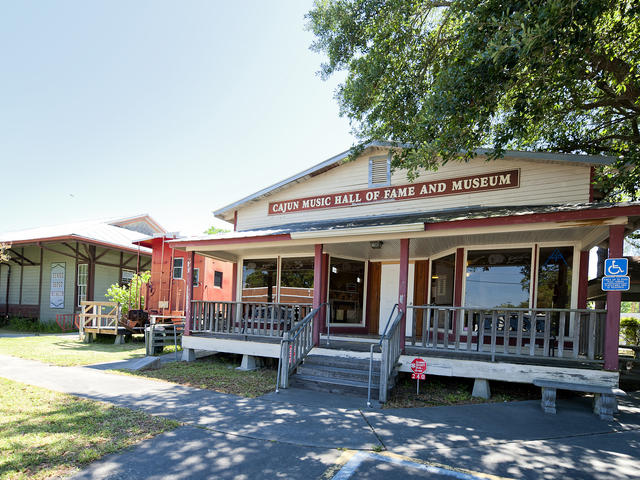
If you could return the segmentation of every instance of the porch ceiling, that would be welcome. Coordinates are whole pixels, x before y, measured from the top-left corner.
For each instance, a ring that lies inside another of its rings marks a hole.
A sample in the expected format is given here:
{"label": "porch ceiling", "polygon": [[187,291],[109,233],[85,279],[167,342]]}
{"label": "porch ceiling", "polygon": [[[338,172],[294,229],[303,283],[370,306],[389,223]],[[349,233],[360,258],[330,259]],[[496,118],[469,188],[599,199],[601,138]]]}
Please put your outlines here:
{"label": "porch ceiling", "polygon": [[[472,234],[460,233],[447,236],[420,237],[409,234],[405,236],[411,237],[410,246],[410,258],[427,258],[458,247],[469,246],[488,246],[553,242],[579,242],[582,249],[588,248],[605,240],[608,236],[608,226],[582,226],[579,227]],[[383,243],[379,249],[371,248],[371,240],[340,242],[333,238],[333,243],[324,243],[324,252],[332,255],[367,260],[395,260],[399,258],[400,246],[400,238],[386,238],[383,234],[380,239]],[[230,245],[225,250],[211,251],[195,251],[203,255],[223,260],[234,261],[240,257],[271,257],[279,255],[288,255],[313,256],[315,240],[309,239],[307,245],[296,242],[284,241],[276,245],[250,247]]]}

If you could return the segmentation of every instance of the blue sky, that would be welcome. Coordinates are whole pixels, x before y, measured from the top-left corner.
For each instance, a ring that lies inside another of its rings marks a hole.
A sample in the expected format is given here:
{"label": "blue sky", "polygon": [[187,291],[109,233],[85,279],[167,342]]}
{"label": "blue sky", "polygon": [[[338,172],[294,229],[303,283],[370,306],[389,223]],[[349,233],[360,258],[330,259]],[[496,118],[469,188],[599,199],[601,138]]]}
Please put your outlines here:
{"label": "blue sky", "polygon": [[314,37],[305,28],[304,14],[313,6],[311,0],[226,2],[220,1],[70,1],[40,2],[23,0],[0,2],[0,161],[4,207],[0,212],[0,232],[85,219],[148,213],[170,230],[197,234],[214,222],[212,211],[344,150],[354,143],[347,120],[339,117],[339,108],[333,97],[339,79],[324,82],[315,74],[324,58],[308,49]]}

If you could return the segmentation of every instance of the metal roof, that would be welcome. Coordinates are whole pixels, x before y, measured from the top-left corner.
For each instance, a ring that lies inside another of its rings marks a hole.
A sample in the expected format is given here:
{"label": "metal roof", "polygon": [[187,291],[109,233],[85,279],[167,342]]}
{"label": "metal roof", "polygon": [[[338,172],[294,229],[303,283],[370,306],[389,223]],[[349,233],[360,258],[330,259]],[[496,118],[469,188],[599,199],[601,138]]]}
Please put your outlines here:
{"label": "metal roof", "polygon": [[[350,154],[354,150],[352,148],[330,158],[294,175],[219,209],[213,212],[215,216],[226,221],[229,213],[244,204],[270,194],[291,184],[310,178],[340,165]],[[542,152],[506,150],[502,158],[518,158],[535,161],[588,164],[589,165],[609,165],[615,161],[616,157],[593,155],[588,155]],[[364,150],[374,147],[387,147],[406,148],[411,145],[382,141],[373,141],[359,146]],[[492,150],[488,149],[477,149],[475,154],[486,155]]]}
{"label": "metal roof", "polygon": [[[146,236],[139,232],[110,224],[123,219],[84,221],[22,230],[4,233],[0,233],[0,242],[21,244],[36,243],[40,241],[53,241],[57,239],[72,238],[82,241],[96,242],[117,248],[137,251],[139,247],[133,242]],[[140,247],[140,253],[150,254],[152,250],[145,247]]]}
{"label": "metal roof", "polygon": [[518,216],[546,213],[571,212],[586,210],[598,210],[617,207],[640,207],[640,202],[632,202],[610,203],[584,203],[553,205],[486,207],[479,206],[473,207],[456,208],[434,212],[425,212],[395,215],[381,215],[285,224],[274,227],[257,228],[252,230],[231,232],[213,235],[201,235],[181,238],[167,243],[183,243],[213,240],[237,239],[306,232],[336,230],[422,223],[426,224],[478,219]]}

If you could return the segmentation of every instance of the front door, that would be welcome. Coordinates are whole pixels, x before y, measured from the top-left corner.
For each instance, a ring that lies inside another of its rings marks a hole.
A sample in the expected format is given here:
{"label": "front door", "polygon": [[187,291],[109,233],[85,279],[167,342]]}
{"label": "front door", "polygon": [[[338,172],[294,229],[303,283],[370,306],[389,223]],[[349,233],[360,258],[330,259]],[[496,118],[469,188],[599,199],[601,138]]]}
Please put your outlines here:
{"label": "front door", "polygon": [[349,327],[364,327],[364,317],[363,312],[365,285],[365,262],[331,257],[329,273],[329,300],[331,311],[330,320],[332,326]]}
{"label": "front door", "polygon": [[[398,303],[399,289],[399,263],[395,264],[383,264],[381,278],[380,305],[379,334],[383,332],[386,326],[392,311],[394,305]],[[408,305],[413,305],[414,279],[414,264],[410,262],[408,272]],[[413,310],[409,309],[407,313],[406,330],[406,335],[411,335],[412,329]]]}

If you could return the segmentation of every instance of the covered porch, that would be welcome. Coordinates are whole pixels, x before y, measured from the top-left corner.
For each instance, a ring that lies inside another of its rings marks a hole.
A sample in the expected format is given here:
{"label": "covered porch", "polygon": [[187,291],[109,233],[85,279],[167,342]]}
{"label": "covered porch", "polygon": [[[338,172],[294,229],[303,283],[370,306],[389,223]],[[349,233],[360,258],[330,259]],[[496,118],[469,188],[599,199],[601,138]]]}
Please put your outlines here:
{"label": "covered porch", "polygon": [[621,257],[624,231],[634,229],[640,212],[639,206],[607,206],[571,209],[565,206],[561,212],[550,207],[454,212],[439,214],[367,218],[350,221],[287,225],[270,230],[232,233],[216,237],[175,241],[175,247],[234,263],[233,302],[189,302],[187,329],[182,345],[188,349],[205,349],[282,359],[288,377],[310,352],[344,358],[368,359],[371,348],[382,379],[390,386],[397,371],[408,371],[412,358],[426,358],[428,374],[466,377],[530,383],[538,377],[590,382],[617,387],[620,292],[608,292],[606,308],[587,308],[589,250],[596,245],[608,245],[610,257]]}

